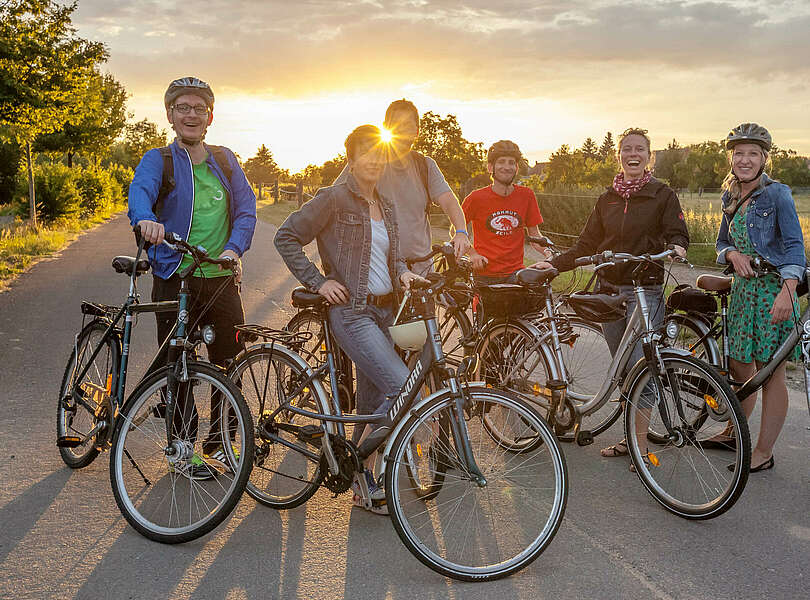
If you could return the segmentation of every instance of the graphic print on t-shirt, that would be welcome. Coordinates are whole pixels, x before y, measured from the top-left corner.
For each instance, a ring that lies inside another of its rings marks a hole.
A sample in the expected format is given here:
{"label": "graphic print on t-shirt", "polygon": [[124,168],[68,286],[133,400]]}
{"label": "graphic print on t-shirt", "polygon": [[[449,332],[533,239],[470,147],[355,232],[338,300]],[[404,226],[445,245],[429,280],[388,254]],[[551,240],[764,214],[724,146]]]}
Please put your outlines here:
{"label": "graphic print on t-shirt", "polygon": [[521,217],[515,210],[499,210],[492,213],[489,217],[486,223],[488,230],[499,236],[505,236],[510,235],[515,231],[523,227],[523,222]]}

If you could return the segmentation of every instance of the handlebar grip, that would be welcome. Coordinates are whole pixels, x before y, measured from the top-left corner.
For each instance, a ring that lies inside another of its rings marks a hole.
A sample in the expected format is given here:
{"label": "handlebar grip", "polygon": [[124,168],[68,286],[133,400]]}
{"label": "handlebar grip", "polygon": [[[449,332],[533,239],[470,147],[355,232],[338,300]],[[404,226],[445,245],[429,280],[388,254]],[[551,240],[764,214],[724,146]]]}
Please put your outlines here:
{"label": "handlebar grip", "polygon": [[527,240],[532,243],[535,243],[544,247],[553,247],[554,243],[550,239],[545,236],[527,236]]}
{"label": "handlebar grip", "polygon": [[594,263],[594,256],[587,256],[585,257],[580,257],[575,259],[574,264],[577,266],[583,266],[590,265]]}

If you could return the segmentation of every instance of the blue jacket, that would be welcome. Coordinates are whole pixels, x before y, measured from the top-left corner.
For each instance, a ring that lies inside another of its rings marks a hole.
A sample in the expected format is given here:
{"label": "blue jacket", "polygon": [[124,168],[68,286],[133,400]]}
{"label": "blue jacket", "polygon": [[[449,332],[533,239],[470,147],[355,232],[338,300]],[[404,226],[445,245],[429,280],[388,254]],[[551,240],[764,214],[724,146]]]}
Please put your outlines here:
{"label": "blue jacket", "polygon": [[[187,239],[190,231],[193,211],[194,195],[193,173],[190,156],[175,140],[170,146],[173,158],[175,187],[164,200],[160,218],[156,217],[154,210],[162,180],[163,160],[159,150],[153,148],[143,156],[135,171],[134,177],[129,189],[128,215],[133,226],[142,220],[160,221],[166,230],[174,232]],[[224,149],[232,170],[231,181],[223,173],[210,151],[206,159],[206,163],[225,188],[228,197],[230,216],[230,235],[224,249],[230,249],[240,256],[249,249],[256,224],[256,197],[232,151]],[[165,279],[171,277],[177,269],[183,256],[162,244],[150,248],[148,252],[154,275]]]}
{"label": "blue jacket", "polygon": [[[371,248],[371,223],[368,202],[361,196],[354,176],[350,174],[344,182],[321,189],[297,211],[289,215],[277,232],[274,241],[276,247],[291,273],[304,285],[315,293],[328,278],[337,280],[349,290],[351,308],[356,312],[363,312],[367,303]],[[393,204],[383,197],[378,195],[384,221],[389,237],[388,267],[394,288],[398,289],[400,276],[407,270],[405,263],[399,252],[399,232]],[[302,248],[316,238],[318,250],[325,272],[325,276],[306,255]]]}
{"label": "blue jacket", "polygon": [[[755,191],[751,198],[746,216],[746,228],[751,244],[759,255],[778,268],[780,275],[785,279],[796,279],[801,281],[804,277],[806,263],[803,236],[790,188],[763,175],[761,187]],[[730,250],[736,250],[729,237],[729,216],[723,213],[716,244],[717,262],[721,264],[727,264],[726,253]],[[729,195],[727,190],[721,198],[724,207],[729,203]]]}

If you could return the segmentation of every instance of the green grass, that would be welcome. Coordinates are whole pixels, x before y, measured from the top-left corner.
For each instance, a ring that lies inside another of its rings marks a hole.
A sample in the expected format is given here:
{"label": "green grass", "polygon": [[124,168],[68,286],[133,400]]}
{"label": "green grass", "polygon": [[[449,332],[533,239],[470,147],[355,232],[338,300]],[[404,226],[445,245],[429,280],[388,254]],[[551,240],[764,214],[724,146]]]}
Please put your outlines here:
{"label": "green grass", "polygon": [[122,202],[89,218],[69,220],[42,226],[37,233],[27,222],[15,222],[9,227],[0,230],[0,291],[15,277],[23,272],[37,259],[50,255],[64,247],[82,232],[108,219],[113,215],[125,208],[126,204]]}
{"label": "green grass", "polygon": [[279,203],[274,203],[271,199],[257,204],[257,217],[263,221],[274,225],[278,227],[282,224],[289,214],[297,210],[297,205],[293,202],[280,201]]}

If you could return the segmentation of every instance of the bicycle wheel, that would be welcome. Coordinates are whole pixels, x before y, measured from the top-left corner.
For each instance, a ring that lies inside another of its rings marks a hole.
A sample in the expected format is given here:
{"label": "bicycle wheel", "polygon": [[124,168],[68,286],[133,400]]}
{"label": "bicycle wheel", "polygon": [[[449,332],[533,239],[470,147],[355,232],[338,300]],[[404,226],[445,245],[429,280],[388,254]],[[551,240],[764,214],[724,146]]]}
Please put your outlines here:
{"label": "bicycle wheel", "polygon": [[[656,392],[648,369],[644,367],[632,383],[625,413],[625,432],[631,458],[641,481],[656,500],[673,513],[688,519],[706,519],[716,517],[730,508],[740,496],[747,481],[751,452],[748,426],[738,401],[727,383],[709,365],[692,357],[670,355],[663,356],[665,371],[661,378],[663,393],[662,397]],[[648,446],[647,438],[633,433],[648,429],[667,432],[661,414],[662,406],[667,410],[676,438],[657,446]],[[727,424],[733,429],[734,454],[724,451],[704,448],[702,443],[719,435],[728,435]],[[729,462],[736,466],[732,473],[727,468]]]}
{"label": "bicycle wheel", "polygon": [[[609,370],[612,360],[611,352],[600,326],[577,317],[566,317],[558,327],[560,331],[562,356],[567,375],[567,394],[574,404],[583,404],[592,400],[600,389]],[[617,401],[610,401],[594,412],[582,418],[581,430],[589,430],[595,436],[609,429],[619,417],[622,411],[621,403]],[[573,440],[573,433],[567,433],[559,438],[565,441]]]}
{"label": "bicycle wheel", "polygon": [[720,351],[716,340],[711,336],[706,336],[708,329],[704,324],[696,322],[691,316],[680,313],[672,313],[667,316],[663,330],[665,334],[664,339],[668,346],[686,351],[697,358],[719,368]]}
{"label": "bicycle wheel", "polygon": [[[486,329],[478,346],[479,362],[479,377],[494,388],[516,392],[534,404],[544,418],[548,417],[549,405],[546,382],[555,378],[556,374],[550,347],[537,341],[540,337],[539,332],[531,332],[515,322],[496,322]],[[506,448],[516,451],[521,451],[541,442],[531,429],[515,423],[509,411],[503,415],[499,413],[499,405],[484,406],[483,424],[494,440]]]}
{"label": "bicycle wheel", "polygon": [[448,365],[454,368],[461,364],[464,357],[464,351],[463,340],[469,337],[472,327],[467,315],[462,309],[459,303],[462,299],[454,300],[452,294],[447,293],[448,298],[443,294],[438,298],[435,309],[437,326],[441,335],[443,352],[445,353],[445,359]]}
{"label": "bicycle wheel", "polygon": [[166,417],[165,401],[169,368],[165,367],[141,382],[121,411],[110,457],[110,476],[115,500],[127,521],[146,538],[163,543],[180,543],[195,539],[211,531],[227,517],[238,502],[248,480],[253,462],[254,437],[252,420],[239,389],[213,365],[189,361],[188,380],[179,384],[173,422],[173,454],[167,454]]}
{"label": "bicycle wheel", "polygon": [[[443,575],[466,581],[484,581],[504,577],[525,567],[538,557],[553,539],[564,516],[568,487],[564,457],[553,434],[538,413],[526,402],[514,394],[479,387],[469,389],[472,407],[491,405],[511,414],[513,420],[533,427],[543,442],[532,451],[519,454],[511,453],[493,440],[484,428],[480,412],[473,410],[462,416],[474,458],[487,483],[482,486],[476,483],[458,449],[460,445],[456,438],[451,444],[441,440],[433,425],[436,420],[451,422],[455,419],[455,401],[447,395],[438,397],[407,418],[393,443],[385,473],[387,502],[396,531],[407,548],[424,564]],[[442,459],[448,467],[442,487],[432,499],[426,501],[413,487],[407,474],[407,452],[414,438],[429,439],[443,454]]]}
{"label": "bicycle wheel", "polygon": [[[318,411],[312,391],[308,386],[295,397],[290,396],[306,377],[304,369],[276,348],[257,346],[239,356],[229,370],[229,376],[241,389],[256,426],[254,466],[246,489],[248,494],[259,502],[276,509],[290,509],[304,503],[317,491],[322,479],[319,463],[320,444],[314,438],[307,443],[295,433],[299,427],[308,425],[320,428],[320,421],[283,410],[273,416],[273,412],[287,401],[300,408]],[[300,452],[295,449],[300,448],[308,453]]]}
{"label": "bicycle wheel", "polygon": [[[84,439],[94,428],[99,420],[106,420],[110,427],[113,421],[112,412],[112,397],[116,392],[120,360],[120,349],[117,337],[112,337],[104,340],[100,352],[91,360],[93,352],[102,341],[108,324],[99,320],[93,320],[84,327],[75,342],[63,376],[57,410],[57,438],[69,436]],[[95,459],[99,452],[98,437],[107,434],[107,428],[76,447],[59,447],[59,452],[65,464],[74,469],[85,467]],[[86,406],[74,400],[71,391],[77,384],[87,403]],[[80,382],[76,381],[78,376],[89,363],[90,367]]]}

